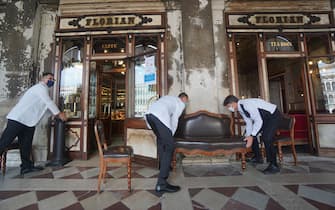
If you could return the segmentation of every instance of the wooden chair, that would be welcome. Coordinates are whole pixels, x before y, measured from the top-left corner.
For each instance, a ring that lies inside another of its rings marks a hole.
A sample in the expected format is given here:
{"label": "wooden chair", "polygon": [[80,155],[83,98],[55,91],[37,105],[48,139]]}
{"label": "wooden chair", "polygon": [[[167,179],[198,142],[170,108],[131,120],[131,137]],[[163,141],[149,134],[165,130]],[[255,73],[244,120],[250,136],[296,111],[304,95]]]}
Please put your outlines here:
{"label": "wooden chair", "polygon": [[[19,144],[17,139],[15,139],[3,152],[0,156],[0,164],[1,170],[3,175],[5,175],[6,171],[6,166],[7,156],[7,152],[10,150],[19,149]],[[1,137],[1,133],[0,135]]]}
{"label": "wooden chair", "polygon": [[286,115],[283,115],[281,120],[280,121],[278,129],[277,134],[275,137],[274,145],[278,146],[278,150],[279,160],[281,164],[283,160],[283,157],[282,146],[291,146],[292,151],[294,160],[294,164],[297,165],[297,157],[295,147],[294,133],[295,119],[294,117]]}
{"label": "wooden chair", "polygon": [[100,161],[99,165],[100,169],[99,174],[97,190],[99,194],[100,192],[100,187],[101,181],[104,181],[108,163],[118,163],[116,162],[127,164],[128,182],[128,191],[131,191],[131,158],[133,155],[133,151],[132,147],[123,145],[121,146],[117,146],[107,147],[106,139],[105,137],[103,124],[101,120],[97,120],[95,123],[94,129],[98,148],[99,152]]}

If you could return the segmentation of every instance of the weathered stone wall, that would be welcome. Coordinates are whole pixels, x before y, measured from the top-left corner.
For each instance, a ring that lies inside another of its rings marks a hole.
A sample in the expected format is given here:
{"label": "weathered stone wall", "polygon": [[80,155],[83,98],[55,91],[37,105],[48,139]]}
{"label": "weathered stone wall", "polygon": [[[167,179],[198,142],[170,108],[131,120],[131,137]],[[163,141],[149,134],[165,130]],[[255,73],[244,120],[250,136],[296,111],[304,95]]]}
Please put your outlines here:
{"label": "weathered stone wall", "polygon": [[201,109],[213,112],[224,112],[222,102],[225,96],[229,94],[229,86],[227,74],[225,27],[223,19],[224,1],[218,0],[190,0],[186,1],[167,1],[166,5],[167,11],[167,26],[168,66],[168,73],[169,95],[176,95],[183,90],[188,93],[191,100],[186,112],[194,112]]}
{"label": "weathered stone wall", "polygon": [[[52,71],[52,53],[53,33],[56,21],[57,5],[49,4],[40,4],[35,0],[19,0],[15,1],[9,1],[0,5],[0,129],[2,130],[5,126],[7,121],[5,117],[18,100],[19,96],[28,88],[38,82],[39,76],[45,71]],[[34,148],[35,160],[46,160],[46,156],[48,136],[49,120],[47,116],[37,125],[33,142]]]}

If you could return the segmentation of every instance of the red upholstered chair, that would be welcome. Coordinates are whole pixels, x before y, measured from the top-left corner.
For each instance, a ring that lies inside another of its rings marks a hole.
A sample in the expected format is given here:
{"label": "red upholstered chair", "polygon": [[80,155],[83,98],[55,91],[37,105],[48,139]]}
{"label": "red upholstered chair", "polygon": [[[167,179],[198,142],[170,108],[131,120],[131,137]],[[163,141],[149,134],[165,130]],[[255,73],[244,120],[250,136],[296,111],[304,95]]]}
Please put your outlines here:
{"label": "red upholstered chair", "polygon": [[294,164],[297,165],[297,156],[295,148],[295,138],[294,133],[295,119],[293,116],[283,115],[278,128],[277,134],[275,137],[274,145],[277,145],[278,148],[279,160],[281,164],[283,160],[283,157],[282,146],[291,146],[291,148],[293,155],[294,160]]}
{"label": "red upholstered chair", "polygon": [[126,164],[127,166],[128,180],[128,191],[131,191],[131,158],[133,155],[133,151],[132,147],[123,145],[124,146],[117,146],[107,147],[106,139],[105,137],[103,124],[101,120],[97,120],[94,127],[97,144],[99,152],[100,163],[99,164],[100,169],[99,174],[97,190],[99,194],[100,193],[100,189],[101,181],[104,181],[108,163],[117,163],[117,162]]}

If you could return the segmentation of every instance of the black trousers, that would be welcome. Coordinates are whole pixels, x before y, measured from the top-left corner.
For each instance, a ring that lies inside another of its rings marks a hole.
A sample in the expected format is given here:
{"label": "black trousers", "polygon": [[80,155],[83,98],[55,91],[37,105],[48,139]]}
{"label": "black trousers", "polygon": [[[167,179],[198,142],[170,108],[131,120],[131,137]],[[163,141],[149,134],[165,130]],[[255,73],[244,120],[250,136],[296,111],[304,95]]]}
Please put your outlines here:
{"label": "black trousers", "polygon": [[18,122],[13,120],[8,120],[7,125],[0,139],[0,152],[1,152],[14,141],[15,138],[18,137],[18,141],[20,146],[20,153],[21,159],[22,165],[21,163],[21,168],[29,168],[33,166],[33,163],[30,158],[31,158],[31,154],[32,144],[35,128],[36,127],[29,127]]}
{"label": "black trousers", "polygon": [[259,143],[257,137],[253,137],[252,150],[254,154],[254,158],[256,158],[258,160],[262,159],[260,152],[259,145]]}
{"label": "black trousers", "polygon": [[262,135],[261,137],[263,142],[264,142],[266,153],[267,161],[271,164],[277,164],[276,159],[276,151],[274,146],[273,143],[276,132],[281,118],[281,114],[277,108],[273,114],[266,112],[260,111],[263,121],[263,125],[261,131],[262,131]]}
{"label": "black trousers", "polygon": [[165,184],[167,179],[168,178],[171,165],[172,156],[174,151],[174,139],[171,130],[162,123],[158,118],[151,114],[147,114],[146,116],[147,122],[148,122],[157,138],[157,149],[159,158],[160,170],[160,171],[157,183],[159,185]]}

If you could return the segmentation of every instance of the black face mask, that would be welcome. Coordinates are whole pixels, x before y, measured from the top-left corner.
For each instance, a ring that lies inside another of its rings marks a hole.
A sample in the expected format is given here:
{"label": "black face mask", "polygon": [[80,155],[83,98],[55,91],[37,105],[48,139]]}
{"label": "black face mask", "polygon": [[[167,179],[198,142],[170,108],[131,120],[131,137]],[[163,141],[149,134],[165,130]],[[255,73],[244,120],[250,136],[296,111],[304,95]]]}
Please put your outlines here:
{"label": "black face mask", "polygon": [[49,88],[53,86],[54,84],[54,80],[48,80],[47,83],[47,85]]}

